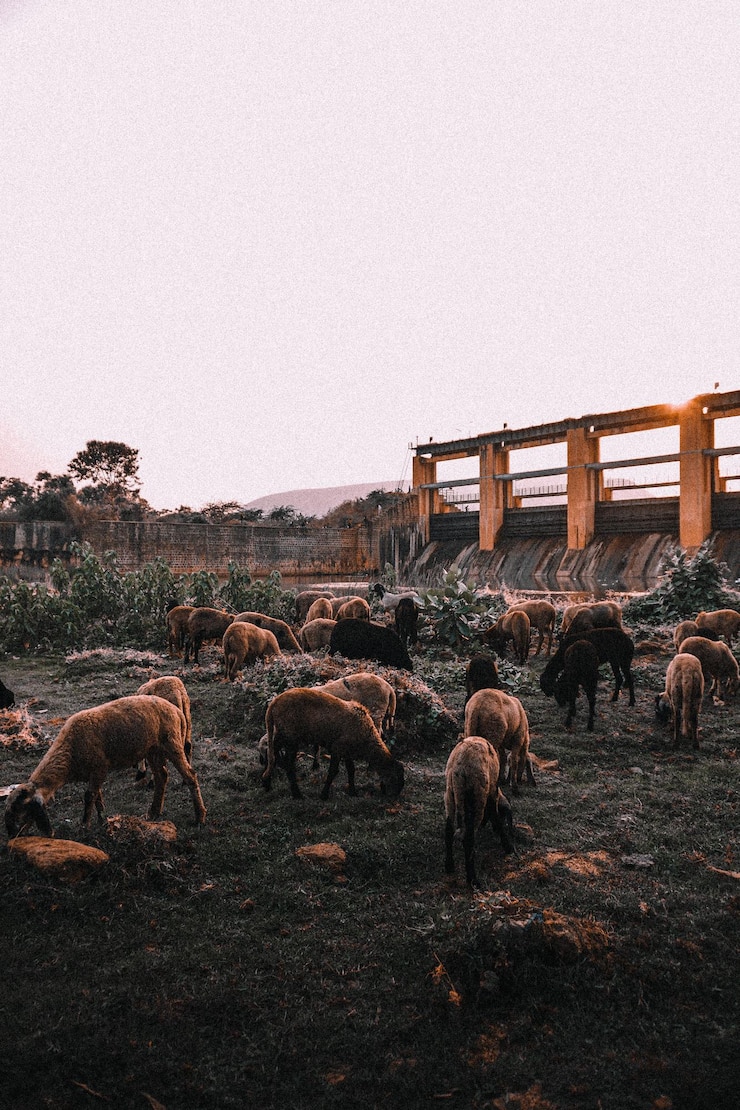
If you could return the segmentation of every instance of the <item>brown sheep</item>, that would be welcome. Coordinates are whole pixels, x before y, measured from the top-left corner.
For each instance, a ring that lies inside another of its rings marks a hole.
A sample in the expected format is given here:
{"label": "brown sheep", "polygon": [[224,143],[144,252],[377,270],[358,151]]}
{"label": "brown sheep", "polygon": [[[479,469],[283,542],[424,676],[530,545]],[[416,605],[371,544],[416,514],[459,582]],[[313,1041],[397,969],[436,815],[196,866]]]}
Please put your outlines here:
{"label": "brown sheep", "polygon": [[329,646],[332,632],[337,623],[334,619],[318,618],[303,625],[299,632],[299,640],[305,652],[313,652]]}
{"label": "brown sheep", "polygon": [[529,652],[531,627],[529,618],[523,610],[510,610],[499,618],[493,627],[486,630],[483,634],[483,639],[491,649],[503,657],[508,641],[512,641],[515,659],[522,665],[526,663]]}
{"label": "brown sheep", "polygon": [[383,735],[393,732],[397,699],[394,687],[383,678],[370,672],[361,671],[354,674],[313,687],[346,701],[355,701],[365,706],[369,712],[378,731]]}
{"label": "brown sheep", "polygon": [[178,605],[169,610],[166,616],[166,624],[168,635],[168,649],[170,657],[178,657],[182,655],[187,634],[187,627],[189,616],[194,610],[194,606]]}
{"label": "brown sheep", "polygon": [[224,633],[228,627],[234,620],[234,615],[211,607],[196,607],[188,618],[184,662],[188,662],[192,653],[194,663],[198,664],[199,650],[204,642],[215,642],[222,643]]}
{"label": "brown sheep", "polygon": [[466,668],[466,692],[465,705],[469,700],[472,694],[482,689],[493,688],[501,688],[495,661],[489,656],[482,653],[476,653],[469,661]]}
{"label": "brown sheep", "polygon": [[734,640],[740,630],[740,613],[733,608],[727,608],[708,612],[702,611],[697,614],[696,621],[700,636],[707,630],[718,636],[723,636],[728,645],[732,648]]}
{"label": "brown sheep", "polygon": [[734,694],[740,684],[740,673],[737,662],[727,644],[721,641],[713,642],[702,636],[688,638],[682,642],[679,654],[692,654],[700,660],[705,681],[713,680],[708,692],[722,698],[724,689],[724,697]]}
{"label": "brown sheep", "polygon": [[333,619],[333,612],[331,602],[328,597],[320,597],[311,603],[305,618],[305,624],[316,619]]}
{"label": "brown sheep", "polygon": [[246,611],[236,615],[234,620],[249,623],[272,632],[282,650],[286,652],[302,653],[302,649],[295,637],[291,628],[285,621],[258,612]]}
{"label": "brown sheep", "polygon": [[511,604],[509,612],[519,610],[525,612],[529,618],[532,629],[536,629],[539,634],[535,655],[539,655],[546,636],[547,638],[547,656],[551,654],[554,631],[557,615],[557,610],[554,605],[544,600],[530,600]]}
{"label": "brown sheep", "polygon": [[455,831],[462,828],[467,882],[472,886],[478,886],[474,861],[475,834],[488,821],[497,828],[505,852],[514,851],[511,807],[499,787],[500,769],[499,759],[495,749],[484,737],[470,736],[460,741],[450,753],[445,770],[445,869],[448,874],[454,873],[453,846]]}
{"label": "brown sheep", "polygon": [[561,638],[566,635],[570,636],[601,627],[622,627],[622,609],[616,602],[603,601],[567,607],[563,614],[561,625]]}
{"label": "brown sheep", "polygon": [[136,693],[140,695],[161,697],[175,705],[182,711],[186,722],[186,733],[184,745],[185,754],[188,762],[192,764],[192,736],[191,703],[186,687],[180,678],[176,676],[162,676],[150,680],[139,687]]}
{"label": "brown sheep", "polygon": [[334,596],[331,591],[319,589],[306,589],[298,593],[295,598],[296,610],[296,620],[299,625],[306,621],[309,608],[316,599],[321,598],[330,599]]}
{"label": "brown sheep", "polygon": [[347,619],[359,619],[370,620],[370,608],[368,602],[360,597],[352,597],[337,608],[335,615],[336,621]]}
{"label": "brown sheep", "polygon": [[226,676],[229,681],[234,681],[237,673],[246,666],[252,666],[259,659],[269,659],[282,654],[280,647],[274,634],[270,631],[247,622],[235,621],[225,631],[222,643]]}
{"label": "brown sheep", "polygon": [[324,748],[330,755],[329,769],[321,794],[322,799],[328,798],[331,784],[338,771],[340,761],[344,761],[347,771],[349,793],[356,796],[354,763],[357,758],[366,761],[369,767],[380,776],[382,788],[393,796],[402,792],[404,776],[403,765],[393,757],[377,730],[367,709],[356,702],[346,702],[319,689],[294,688],[282,692],[270,702],[266,715],[268,753],[266,769],[262,777],[263,786],[269,790],[275,765],[279,754],[286,773],[294,799],[302,797],[295,775],[295,761],[298,751],[311,746]]}
{"label": "brown sheep", "polygon": [[206,813],[197,778],[185,755],[186,722],[183,713],[170,702],[156,696],[133,695],[78,712],[68,719],[27,782],[16,787],[9,796],[5,813],[5,820],[8,836],[13,838],[28,821],[34,821],[45,835],[54,836],[45,804],[67,782],[85,782],[83,825],[88,825],[94,804],[101,822],[104,814],[102,785],[110,771],[133,767],[145,759],[152,769],[155,787],[149,814],[150,821],[161,817],[168,775],[165,761],[171,761],[188,786],[192,797],[197,823],[204,824]]}
{"label": "brown sheep", "polygon": [[698,731],[698,720],[704,692],[704,678],[701,660],[693,654],[683,652],[676,655],[667,666],[665,691],[656,697],[656,712],[659,717],[669,716],[672,722],[673,744],[678,746],[679,736],[690,738],[694,748],[699,748]]}
{"label": "brown sheep", "polygon": [[464,736],[482,736],[496,748],[503,775],[506,764],[506,751],[510,752],[510,765],[507,780],[511,782],[513,792],[517,793],[525,771],[529,783],[535,785],[529,752],[529,728],[527,716],[522,704],[516,697],[507,694],[499,689],[483,689],[472,695],[465,708],[464,721]]}

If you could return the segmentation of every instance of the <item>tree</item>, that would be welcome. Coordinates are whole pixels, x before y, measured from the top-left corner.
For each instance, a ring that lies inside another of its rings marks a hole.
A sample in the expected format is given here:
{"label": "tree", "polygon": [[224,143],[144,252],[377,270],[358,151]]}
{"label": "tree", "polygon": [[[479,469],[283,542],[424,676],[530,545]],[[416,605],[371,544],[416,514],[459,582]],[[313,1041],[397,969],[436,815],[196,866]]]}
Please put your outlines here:
{"label": "tree", "polygon": [[138,459],[139,451],[120,442],[91,440],[87,442],[85,449],[77,453],[68,465],[68,472],[79,481],[88,481],[100,491],[110,496],[122,493],[137,496],[141,484],[138,475]]}

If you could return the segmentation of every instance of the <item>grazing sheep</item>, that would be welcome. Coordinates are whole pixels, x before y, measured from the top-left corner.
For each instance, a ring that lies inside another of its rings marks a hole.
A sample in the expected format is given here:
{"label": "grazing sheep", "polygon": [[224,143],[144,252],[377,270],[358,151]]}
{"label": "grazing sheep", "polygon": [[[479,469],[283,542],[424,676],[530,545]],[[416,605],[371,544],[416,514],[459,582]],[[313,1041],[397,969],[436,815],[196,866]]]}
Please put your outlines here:
{"label": "grazing sheep", "polygon": [[311,603],[305,618],[305,624],[317,619],[333,619],[332,613],[333,613],[331,602],[328,597],[320,597]]}
{"label": "grazing sheep", "polygon": [[664,692],[656,697],[656,715],[661,719],[670,718],[672,722],[673,744],[678,746],[679,736],[690,738],[694,748],[699,748],[698,731],[698,720],[704,692],[704,678],[701,660],[691,653],[679,653],[669,663],[666,674],[666,683]]}
{"label": "grazing sheep", "polygon": [[300,630],[298,638],[305,652],[314,652],[329,647],[332,633],[337,623],[334,619],[318,618],[304,624]]}
{"label": "grazing sheep", "polygon": [[295,598],[296,610],[296,620],[299,625],[306,621],[309,608],[316,599],[321,598],[330,599],[334,596],[332,592],[328,590],[318,589],[306,589],[298,593]]}
{"label": "grazing sheep", "polygon": [[378,731],[383,735],[388,735],[394,729],[397,698],[394,688],[391,684],[381,677],[372,673],[363,671],[311,688],[322,690],[342,700],[359,702],[368,710]]}
{"label": "grazing sheep", "polygon": [[206,813],[197,778],[185,755],[186,722],[183,713],[170,702],[156,696],[133,695],[78,712],[68,719],[27,782],[16,787],[9,796],[5,812],[5,822],[9,838],[15,837],[25,824],[33,820],[45,836],[54,835],[45,804],[67,782],[85,782],[83,825],[88,825],[94,804],[101,822],[104,814],[102,785],[109,772],[135,766],[144,758],[152,769],[155,787],[149,814],[150,821],[161,817],[168,775],[166,761],[171,761],[188,786],[192,797],[197,823],[204,824]]}
{"label": "grazing sheep", "polygon": [[471,657],[466,668],[466,693],[465,706],[473,694],[481,689],[500,688],[500,683],[495,662],[491,657],[482,653],[478,653]]}
{"label": "grazing sheep", "polygon": [[557,703],[561,708],[568,704],[568,713],[565,724],[569,728],[575,715],[579,687],[583,688],[589,707],[587,730],[593,732],[594,725],[596,692],[599,676],[599,656],[596,647],[586,639],[576,639],[564,651],[564,666],[555,683],[554,694]]}
{"label": "grazing sheep", "polygon": [[700,630],[695,620],[684,620],[677,625],[673,635],[674,648],[677,653],[680,651],[680,646],[684,640],[692,636],[702,636],[707,639],[715,642],[719,640],[719,635],[707,627]]}
{"label": "grazing sheep", "polygon": [[507,643],[511,640],[513,645],[515,659],[522,665],[526,663],[529,652],[531,629],[530,620],[526,612],[519,609],[511,610],[499,617],[494,626],[486,630],[483,634],[483,638],[487,645],[500,656],[504,656]]}
{"label": "grazing sheep", "polygon": [[384,664],[412,671],[413,665],[407,649],[393,629],[372,621],[353,619],[347,619],[336,623],[332,631],[329,646],[329,654],[339,654],[347,658],[372,659]]}
{"label": "grazing sheep", "polygon": [[266,789],[270,789],[273,770],[279,753],[295,799],[302,797],[295,775],[295,759],[299,750],[309,746],[323,747],[330,755],[328,774],[321,792],[321,799],[328,798],[331,784],[338,771],[340,760],[344,761],[347,771],[349,793],[356,796],[354,761],[360,759],[367,761],[369,768],[380,776],[382,788],[391,795],[398,795],[403,789],[404,773],[402,764],[394,758],[382,739],[367,709],[356,702],[348,703],[320,689],[294,688],[285,691],[273,699],[268,706],[266,717],[268,744],[268,760],[261,780]]}
{"label": "grazing sheep", "polygon": [[519,610],[525,612],[529,618],[532,629],[536,629],[539,635],[535,656],[539,654],[546,636],[547,638],[547,656],[551,654],[554,631],[557,615],[557,609],[551,603],[544,600],[530,600],[516,603],[510,606],[509,612]]}
{"label": "grazing sheep", "polygon": [[506,766],[506,751],[510,753],[509,770],[506,780],[511,782],[513,792],[517,794],[525,771],[528,783],[535,785],[529,750],[529,728],[527,716],[520,700],[499,689],[482,689],[472,695],[465,708],[464,719],[464,736],[483,736],[496,749],[501,767],[502,782]]}
{"label": "grazing sheep", "polygon": [[163,698],[178,707],[185,717],[186,725],[186,733],[184,743],[184,749],[187,760],[192,764],[192,736],[191,705],[190,700],[186,687],[180,678],[176,676],[162,676],[150,680],[139,687],[136,695],[155,696]]}
{"label": "grazing sheep", "polygon": [[370,608],[368,602],[364,599],[360,597],[351,597],[338,606],[334,614],[334,618],[338,621],[348,619],[359,619],[370,620]]}
{"label": "grazing sheep", "polygon": [[460,741],[450,753],[445,770],[445,869],[448,874],[454,873],[453,843],[456,830],[462,829],[467,883],[471,886],[478,886],[475,870],[474,853],[476,833],[488,821],[498,830],[505,853],[514,851],[511,807],[499,788],[500,764],[495,748],[483,737],[471,736]]}
{"label": "grazing sheep", "polygon": [[396,592],[390,592],[380,583],[376,583],[371,587],[371,591],[380,599],[383,609],[387,612],[395,611],[400,599],[410,597],[420,608],[422,604],[422,600],[418,593],[410,589],[402,589]]}
{"label": "grazing sheep", "polygon": [[8,709],[15,704],[15,700],[13,691],[6,687],[2,681],[0,681],[0,710]]}
{"label": "grazing sheep", "polygon": [[280,647],[275,636],[269,629],[261,628],[248,622],[234,621],[225,631],[222,643],[226,676],[229,681],[236,679],[236,674],[246,666],[252,666],[258,659],[269,659],[282,654]]}
{"label": "grazing sheep", "polygon": [[168,635],[168,649],[170,657],[178,657],[182,655],[187,635],[188,620],[195,607],[186,605],[176,605],[168,611],[166,617],[166,624]]}
{"label": "grazing sheep", "polygon": [[580,603],[566,608],[563,614],[560,633],[561,639],[566,635],[570,635],[600,627],[622,627],[622,611],[620,606],[614,602],[603,601],[591,603]]}
{"label": "grazing sheep", "polygon": [[701,662],[705,682],[712,680],[709,693],[718,697],[726,697],[735,693],[740,685],[740,673],[737,662],[728,645],[721,641],[713,642],[702,636],[688,638],[682,642],[679,654],[690,654],[696,656]]}
{"label": "grazing sheep", "polygon": [[204,642],[215,642],[222,643],[224,633],[228,627],[234,620],[234,615],[218,609],[207,607],[196,607],[188,618],[185,645],[184,663],[188,662],[192,653],[194,663],[198,664],[199,650]]}
{"label": "grazing sheep", "polygon": [[409,596],[404,596],[399,599],[394,612],[394,620],[395,630],[400,639],[407,646],[418,643],[418,629],[419,607],[415,600]]}
{"label": "grazing sheep", "polygon": [[258,612],[246,611],[235,615],[235,622],[242,622],[251,624],[257,627],[265,629],[273,633],[282,651],[301,653],[303,650],[295,637],[291,628],[285,621],[262,614]]}
{"label": "grazing sheep", "polygon": [[733,608],[727,608],[708,612],[702,611],[697,614],[696,622],[700,635],[705,635],[707,631],[714,633],[717,637],[723,636],[729,647],[732,648],[735,636],[740,632],[740,613]]}
{"label": "grazing sheep", "polygon": [[620,628],[610,627],[602,627],[564,638],[540,675],[540,687],[545,695],[553,697],[557,678],[563,668],[565,652],[577,639],[590,642],[597,649],[600,665],[607,662],[611,665],[615,680],[615,687],[611,700],[616,702],[623,684],[627,686],[630,706],[635,704],[634,686],[631,665],[634,654],[634,643],[631,637]]}

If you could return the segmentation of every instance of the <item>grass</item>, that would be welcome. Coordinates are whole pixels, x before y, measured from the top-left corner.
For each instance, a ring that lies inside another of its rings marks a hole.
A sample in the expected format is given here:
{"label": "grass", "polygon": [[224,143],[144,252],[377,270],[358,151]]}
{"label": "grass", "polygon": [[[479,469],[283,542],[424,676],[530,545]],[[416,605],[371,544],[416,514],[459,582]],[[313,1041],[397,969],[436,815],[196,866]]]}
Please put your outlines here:
{"label": "grass", "polygon": [[[358,768],[359,798],[346,796],[342,771],[325,803],[306,760],[305,799],[294,802],[281,775],[267,794],[261,789],[254,743],[261,733],[265,698],[290,679],[290,668],[257,670],[248,683],[226,686],[214,665],[181,669],[192,698],[196,767],[209,814],[204,829],[193,828],[190,795],[171,777],[164,814],[179,827],[176,846],[156,848],[110,837],[97,826],[81,833],[82,787],[64,787],[50,811],[57,835],[104,847],[111,862],[97,877],[73,884],[53,881],[4,855],[0,859],[4,983],[0,1011],[6,1049],[0,1056],[3,1101],[17,1108],[152,1107],[180,1110],[240,1107],[426,1107],[432,1105],[528,1110],[725,1110],[736,1105],[738,1085],[738,926],[740,919],[737,729],[739,702],[704,706],[700,751],[671,748],[668,733],[654,723],[653,706],[671,651],[667,630],[651,636],[635,663],[637,706],[609,702],[610,678],[600,684],[595,732],[586,733],[583,700],[572,732],[563,727],[564,714],[536,686],[543,661],[532,657],[520,695],[530,717],[539,784],[513,800],[520,850],[507,858],[487,828],[476,849],[481,892],[466,889],[460,847],[453,879],[443,873],[443,765],[460,723],[462,664],[452,654],[426,651],[411,687],[400,701],[397,753],[406,763],[406,790],[399,801],[384,801],[364,767]],[[74,657],[4,658],[0,672],[22,705],[26,725],[13,737],[10,714],[0,715],[0,779],[8,784],[26,778],[65,715],[135,689],[147,678],[174,671],[166,656],[103,652]],[[121,772],[105,784],[108,813],[145,814],[149,798]],[[343,876],[299,858],[298,847],[333,841],[347,852]]]}

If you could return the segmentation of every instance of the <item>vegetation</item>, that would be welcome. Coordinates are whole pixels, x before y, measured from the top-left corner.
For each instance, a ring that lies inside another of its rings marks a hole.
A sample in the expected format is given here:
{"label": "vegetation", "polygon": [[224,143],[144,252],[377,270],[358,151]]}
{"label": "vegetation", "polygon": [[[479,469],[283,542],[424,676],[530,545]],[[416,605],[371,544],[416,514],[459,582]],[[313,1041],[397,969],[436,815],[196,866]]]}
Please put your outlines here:
{"label": "vegetation", "polygon": [[626,619],[656,624],[692,618],[702,609],[711,610],[740,605],[740,594],[730,589],[726,580],[728,571],[726,566],[717,563],[712,556],[711,545],[708,541],[692,557],[682,550],[669,558],[663,567],[659,584],[654,590],[631,600],[624,610]]}

